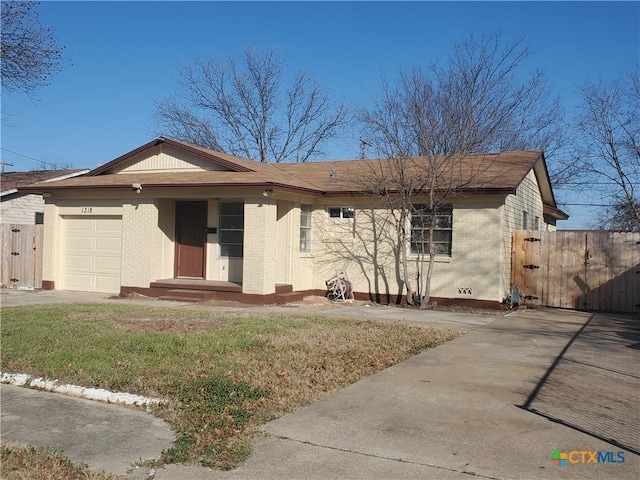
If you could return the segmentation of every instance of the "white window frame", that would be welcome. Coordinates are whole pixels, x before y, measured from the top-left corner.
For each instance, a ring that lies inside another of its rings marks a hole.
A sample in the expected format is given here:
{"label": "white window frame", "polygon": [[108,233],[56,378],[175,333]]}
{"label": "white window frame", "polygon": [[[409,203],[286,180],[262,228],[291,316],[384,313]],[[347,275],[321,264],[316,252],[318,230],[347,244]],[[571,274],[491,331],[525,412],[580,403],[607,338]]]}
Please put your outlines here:
{"label": "white window frame", "polygon": [[[241,202],[222,202],[219,204],[218,217],[218,238],[219,258],[243,258],[244,250],[244,204]],[[242,216],[241,228],[235,228],[223,227],[223,217],[240,217],[240,215],[223,215],[222,211],[223,209],[223,205],[238,205],[242,206]],[[242,236],[242,240],[240,243],[234,242],[223,242],[224,232],[241,232]],[[230,255],[223,252],[225,250],[225,246],[235,247],[240,246],[241,250],[240,255]]]}
{"label": "white window frame", "polygon": [[300,252],[308,253],[311,252],[312,246],[312,206],[309,204],[300,204]]}
{"label": "white window frame", "polygon": [[[424,218],[421,227],[417,227],[415,221],[416,213],[412,213],[410,220],[410,253],[416,255],[423,253],[429,255],[429,243],[428,236],[430,220],[429,205],[423,204],[418,204],[413,207],[419,212],[424,212],[417,215]],[[447,245],[446,252],[436,251],[435,256],[452,258],[453,234],[453,206],[450,204],[435,207],[436,225],[434,228],[434,234],[441,232],[448,232],[448,237],[447,241],[435,240],[433,245]],[[420,242],[423,246],[424,252],[419,252],[417,246],[419,242],[415,240],[419,232],[421,232],[421,240]],[[442,224],[438,225],[440,219]],[[427,239],[424,238],[426,232]]]}
{"label": "white window frame", "polygon": [[[328,217],[332,220],[346,219],[351,220],[355,218],[355,211],[354,207],[342,206],[332,206],[327,208],[327,213]],[[339,215],[335,215],[336,212]]]}

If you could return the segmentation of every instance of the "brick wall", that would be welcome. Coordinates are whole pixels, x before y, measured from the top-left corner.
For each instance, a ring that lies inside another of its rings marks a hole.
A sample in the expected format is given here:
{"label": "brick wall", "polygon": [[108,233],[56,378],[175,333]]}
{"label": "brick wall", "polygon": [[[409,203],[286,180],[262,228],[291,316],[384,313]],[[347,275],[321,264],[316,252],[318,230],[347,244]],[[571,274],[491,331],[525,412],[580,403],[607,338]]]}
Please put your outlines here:
{"label": "brick wall", "polygon": [[276,200],[272,198],[260,197],[250,198],[245,198],[244,211],[244,247],[243,270],[243,293],[264,295],[275,293],[276,249],[276,225],[277,213]]}
{"label": "brick wall", "polygon": [[126,202],[122,208],[122,264],[121,285],[132,287],[148,287],[150,282],[157,279],[156,275],[159,269],[158,264],[162,262],[162,258],[158,242],[159,238],[157,234],[158,226],[158,209],[153,199]]}
{"label": "brick wall", "polygon": [[[358,204],[352,199],[343,199],[344,206],[356,207],[355,219],[329,219],[326,205],[316,204],[313,219],[313,289],[325,289],[325,280],[332,277],[338,269],[346,272],[357,292],[371,293],[374,298],[378,292],[384,298],[387,294],[394,296],[400,294],[399,280],[402,276],[401,265],[397,257],[398,251],[394,221],[387,210],[362,203]],[[430,295],[437,297],[498,301],[502,300],[501,270],[503,265],[501,222],[501,198],[496,198],[480,201],[474,200],[454,201],[452,244],[452,257],[436,257]],[[416,256],[408,253],[409,277],[415,285],[417,273]],[[301,277],[308,273],[295,270]]]}

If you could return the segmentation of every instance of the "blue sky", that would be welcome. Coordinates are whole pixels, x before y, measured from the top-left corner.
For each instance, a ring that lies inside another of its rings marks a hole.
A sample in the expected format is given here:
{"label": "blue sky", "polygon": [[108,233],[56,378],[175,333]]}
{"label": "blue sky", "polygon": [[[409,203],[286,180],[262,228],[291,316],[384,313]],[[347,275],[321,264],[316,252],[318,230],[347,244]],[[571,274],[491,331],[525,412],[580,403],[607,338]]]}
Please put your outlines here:
{"label": "blue sky", "polygon": [[[569,114],[576,104],[574,94],[581,81],[610,80],[637,66],[640,59],[640,2],[134,2],[44,2],[37,8],[43,22],[53,27],[68,60],[64,69],[53,77],[51,85],[37,92],[35,100],[18,93],[2,93],[2,161],[13,164],[6,171],[38,169],[38,160],[92,169],[154,139],[153,101],[170,95],[175,84],[176,68],[197,58],[239,56],[248,46],[261,50],[274,49],[287,62],[290,72],[308,70],[338,98],[363,107],[379,91],[382,75],[392,77],[400,69],[446,60],[453,46],[472,34],[501,32],[506,43],[523,37],[533,52],[525,67],[544,69],[554,92],[562,98]],[[333,158],[354,158],[360,147],[351,140],[335,143],[329,156]],[[565,207],[574,218],[564,226],[572,228],[586,227],[590,214],[580,207]],[[579,199],[567,192],[556,192],[562,200],[579,203]]]}

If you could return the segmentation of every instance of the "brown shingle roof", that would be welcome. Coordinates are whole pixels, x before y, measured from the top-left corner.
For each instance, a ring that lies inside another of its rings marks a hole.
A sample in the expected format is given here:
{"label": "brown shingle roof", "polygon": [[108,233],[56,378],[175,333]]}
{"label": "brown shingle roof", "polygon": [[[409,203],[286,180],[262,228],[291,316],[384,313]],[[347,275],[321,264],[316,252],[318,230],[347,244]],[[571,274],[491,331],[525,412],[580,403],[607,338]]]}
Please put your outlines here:
{"label": "brown shingle roof", "polygon": [[[312,185],[281,172],[277,172],[273,175],[266,175],[260,172],[197,171],[199,172],[150,172],[104,175],[78,177],[51,183],[46,185],[38,186],[39,190],[48,191],[67,189],[84,189],[129,187],[134,183],[140,183],[146,188],[155,187],[159,188],[178,187],[236,186],[279,186],[292,189],[307,191],[313,193],[319,193]],[[33,190],[37,186],[32,186]]]}
{"label": "brown shingle roof", "polygon": [[[317,195],[362,194],[383,177],[392,180],[399,170],[398,165],[391,160],[353,160],[288,164],[267,164],[255,162],[187,143],[161,137],[94,170],[86,176],[53,182],[40,186],[40,190],[51,191],[60,189],[105,188],[129,187],[133,183],[139,183],[147,187],[158,187],[251,186],[268,186],[298,190]],[[544,158],[541,151],[519,151],[488,154],[478,154],[450,159],[438,166],[441,185],[469,192],[492,192],[513,193],[531,169]],[[121,163],[163,142],[229,169],[229,171],[171,172],[134,172],[123,174],[109,174]],[[403,170],[411,179],[419,178],[425,170],[427,163],[425,158],[415,157],[402,160]]]}
{"label": "brown shingle roof", "polygon": [[[297,177],[304,177],[307,182],[312,184],[319,190],[332,194],[343,192],[357,192],[365,190],[383,179],[391,190],[398,186],[400,170],[412,181],[425,177],[425,172],[429,164],[425,157],[414,157],[396,161],[385,159],[320,162],[297,164],[277,164],[277,168]],[[480,154],[448,159],[434,159],[434,165],[438,171],[439,183],[444,188],[468,191],[485,190],[495,190],[514,191],[537,162],[542,159],[542,153],[538,151],[526,151],[522,152],[506,152],[494,154]]]}
{"label": "brown shingle roof", "polygon": [[47,181],[56,178],[62,177],[76,173],[86,172],[88,170],[76,169],[64,169],[60,170],[41,170],[21,172],[4,172],[0,177],[0,190],[4,191],[23,187],[37,183]]}

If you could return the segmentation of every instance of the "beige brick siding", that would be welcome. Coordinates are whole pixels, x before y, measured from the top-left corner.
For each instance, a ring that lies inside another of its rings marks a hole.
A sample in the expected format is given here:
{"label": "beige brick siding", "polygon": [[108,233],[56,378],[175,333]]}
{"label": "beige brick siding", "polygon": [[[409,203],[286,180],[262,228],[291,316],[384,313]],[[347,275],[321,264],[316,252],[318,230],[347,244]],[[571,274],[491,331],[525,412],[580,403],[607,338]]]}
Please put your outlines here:
{"label": "beige brick siding", "polygon": [[4,200],[0,203],[0,215],[1,223],[6,224],[20,224],[31,225],[35,224],[35,212],[44,212],[45,201],[41,195],[30,194],[26,195],[15,196],[9,195],[11,198]]}
{"label": "beige brick siding", "polygon": [[45,218],[43,236],[43,270],[42,277],[43,281],[52,281],[59,285],[55,275],[60,272],[60,267],[56,268],[56,262],[60,262],[62,235],[60,225],[61,219],[58,214],[58,208],[55,204],[47,202],[44,207]]}
{"label": "beige brick siding", "polygon": [[161,237],[157,234],[158,226],[158,209],[153,199],[145,199],[138,201],[126,201],[122,208],[122,268],[121,285],[131,287],[148,287],[150,282],[157,279],[158,267],[158,261],[161,257]]}
{"label": "beige brick siding", "polygon": [[245,198],[244,213],[244,247],[243,270],[243,293],[264,295],[275,293],[276,245],[276,226],[277,212],[276,201],[272,198],[258,197],[252,198]]}
{"label": "beige brick siding", "polygon": [[[355,219],[329,219],[326,205],[316,204],[313,217],[313,256],[299,256],[297,264],[312,263],[312,268],[299,268],[294,271],[300,276],[293,281],[295,285],[312,284],[314,289],[324,289],[326,280],[332,277],[336,271],[345,271],[357,292],[400,295],[399,279],[402,275],[400,265],[394,252],[397,248],[395,228],[389,212],[383,209],[354,203],[353,198],[340,203],[334,201],[333,206],[354,206],[356,210]],[[454,203],[453,222],[452,257],[437,257],[434,269],[431,295],[435,297],[458,298],[498,301],[502,299],[501,286],[502,248],[500,199],[495,199],[481,203],[470,200]],[[414,284],[417,273],[416,256],[409,254],[410,277]]]}

